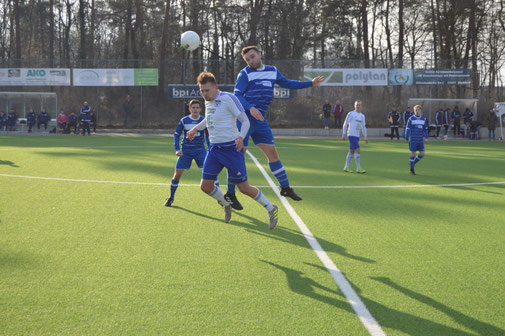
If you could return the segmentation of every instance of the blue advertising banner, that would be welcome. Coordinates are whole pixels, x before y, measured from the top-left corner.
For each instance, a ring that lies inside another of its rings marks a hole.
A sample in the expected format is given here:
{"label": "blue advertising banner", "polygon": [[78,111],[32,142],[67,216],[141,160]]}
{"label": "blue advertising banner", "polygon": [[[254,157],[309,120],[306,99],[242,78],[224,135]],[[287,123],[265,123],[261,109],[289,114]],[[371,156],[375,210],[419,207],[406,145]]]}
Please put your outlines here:
{"label": "blue advertising banner", "polygon": [[414,72],[415,84],[430,84],[453,85],[470,85],[472,81],[472,69],[438,69],[434,70],[422,69],[416,69]]}
{"label": "blue advertising banner", "polygon": [[[173,84],[168,86],[168,98],[173,99],[202,99],[198,85],[191,85]],[[285,99],[292,98],[293,96],[292,90],[275,86],[274,89],[274,98],[281,99]],[[219,88],[221,91],[232,92],[234,91],[234,85],[219,85]]]}

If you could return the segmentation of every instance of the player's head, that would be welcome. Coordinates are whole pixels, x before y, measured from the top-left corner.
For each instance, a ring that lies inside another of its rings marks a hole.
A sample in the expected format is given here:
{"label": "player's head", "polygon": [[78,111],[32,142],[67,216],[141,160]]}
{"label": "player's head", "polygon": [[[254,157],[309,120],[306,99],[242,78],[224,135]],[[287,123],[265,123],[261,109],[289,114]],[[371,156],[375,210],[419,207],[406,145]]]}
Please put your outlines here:
{"label": "player's head", "polygon": [[355,100],[354,107],[356,112],[361,112],[362,108],[362,104],[361,100],[357,100],[356,102]]}
{"label": "player's head", "polygon": [[254,69],[258,69],[262,67],[263,66],[261,58],[262,54],[257,46],[247,46],[242,49],[242,50],[241,54],[244,60],[248,65],[250,67]]}
{"label": "player's head", "polygon": [[189,102],[189,109],[192,117],[195,118],[199,115],[202,109],[201,104],[199,100],[194,99]]}
{"label": "player's head", "polygon": [[88,102],[86,101],[84,101],[83,105],[86,106],[88,106]]}
{"label": "player's head", "polygon": [[422,115],[422,109],[421,105],[415,105],[414,108],[414,114],[419,117],[420,116]]}
{"label": "player's head", "polygon": [[210,101],[214,100],[218,93],[218,89],[217,82],[215,77],[212,73],[208,72],[201,72],[197,78],[197,81],[199,85],[201,93],[205,101]]}

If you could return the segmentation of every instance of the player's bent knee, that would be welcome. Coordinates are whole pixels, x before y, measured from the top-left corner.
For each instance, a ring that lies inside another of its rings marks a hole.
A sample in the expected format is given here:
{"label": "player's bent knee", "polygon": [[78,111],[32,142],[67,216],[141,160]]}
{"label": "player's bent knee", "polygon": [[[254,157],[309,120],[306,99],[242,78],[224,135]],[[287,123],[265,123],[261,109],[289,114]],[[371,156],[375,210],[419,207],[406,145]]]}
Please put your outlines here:
{"label": "player's bent knee", "polygon": [[214,189],[214,185],[215,181],[211,180],[202,180],[200,186],[201,190],[207,194],[210,194]]}

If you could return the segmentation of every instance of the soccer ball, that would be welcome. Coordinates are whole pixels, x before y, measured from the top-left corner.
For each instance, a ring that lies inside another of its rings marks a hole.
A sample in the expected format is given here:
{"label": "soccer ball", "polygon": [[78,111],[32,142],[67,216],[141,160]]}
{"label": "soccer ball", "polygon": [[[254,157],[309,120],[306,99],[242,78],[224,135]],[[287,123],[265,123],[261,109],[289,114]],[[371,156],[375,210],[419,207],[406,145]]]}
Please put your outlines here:
{"label": "soccer ball", "polygon": [[194,50],[199,47],[200,43],[200,38],[198,34],[193,31],[185,31],[181,36],[181,45],[185,50],[190,51]]}

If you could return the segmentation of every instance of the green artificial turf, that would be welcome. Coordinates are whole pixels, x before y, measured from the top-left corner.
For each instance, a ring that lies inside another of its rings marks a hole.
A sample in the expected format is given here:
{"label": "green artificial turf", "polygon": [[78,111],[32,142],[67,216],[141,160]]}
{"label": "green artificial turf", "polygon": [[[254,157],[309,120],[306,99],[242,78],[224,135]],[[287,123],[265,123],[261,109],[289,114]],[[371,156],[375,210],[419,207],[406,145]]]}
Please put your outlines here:
{"label": "green artificial turf", "polygon": [[[250,158],[246,159],[250,184],[259,185],[266,196],[280,207],[278,228],[269,231],[266,211],[254,201],[238,194],[245,210],[233,213],[231,224],[223,223],[223,211],[216,201],[199,190],[200,170],[195,167],[184,173],[172,208],[163,207],[176,159],[171,138],[155,137],[0,136],[0,335],[137,335],[141,334],[196,335],[364,335],[368,333],[326,269]],[[361,161],[366,175],[343,173],[348,144],[338,139],[276,139],[278,150],[293,187],[305,200],[291,204],[335,264],[341,270],[387,335],[505,335],[505,210],[505,184],[475,184],[505,181],[505,146],[501,143],[482,141],[431,141],[426,145],[427,155],[416,167],[417,176],[409,176],[409,154],[406,142],[374,140],[362,145]],[[255,146],[250,149],[270,174],[264,155]],[[219,176],[224,190],[226,174]]]}

